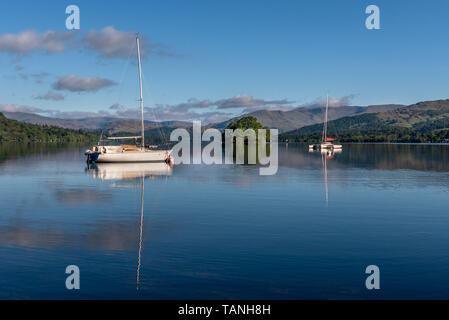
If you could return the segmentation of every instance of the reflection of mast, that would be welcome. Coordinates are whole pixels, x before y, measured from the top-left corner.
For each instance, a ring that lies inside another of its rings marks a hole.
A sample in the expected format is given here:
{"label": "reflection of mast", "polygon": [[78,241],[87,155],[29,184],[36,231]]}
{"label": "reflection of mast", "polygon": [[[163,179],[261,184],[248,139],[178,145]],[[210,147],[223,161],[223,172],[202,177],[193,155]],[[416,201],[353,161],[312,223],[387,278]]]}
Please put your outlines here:
{"label": "reflection of mast", "polygon": [[143,230],[143,218],[144,190],[144,176],[142,176],[141,191],[141,207],[140,226],[139,246],[138,253],[138,263],[137,267],[136,286],[136,290],[139,290],[139,281],[141,261],[142,238]]}
{"label": "reflection of mast", "polygon": [[322,160],[324,172],[324,176],[325,192],[325,198],[326,206],[328,203],[328,184],[327,177],[328,179],[327,168],[327,151],[326,153],[322,153]]}
{"label": "reflection of mast", "polygon": [[[153,163],[96,163],[88,164],[87,172],[97,179],[110,181],[114,181],[114,183],[109,185],[111,187],[132,187],[138,189],[137,185],[141,180],[141,193],[140,220],[139,233],[138,258],[136,272],[136,290],[139,290],[140,280],[141,258],[143,243],[143,222],[144,200],[144,183],[146,178],[155,179],[164,176],[168,177],[172,175],[172,170],[171,166],[164,162],[155,162]],[[132,182],[132,184],[125,182],[127,181]]]}

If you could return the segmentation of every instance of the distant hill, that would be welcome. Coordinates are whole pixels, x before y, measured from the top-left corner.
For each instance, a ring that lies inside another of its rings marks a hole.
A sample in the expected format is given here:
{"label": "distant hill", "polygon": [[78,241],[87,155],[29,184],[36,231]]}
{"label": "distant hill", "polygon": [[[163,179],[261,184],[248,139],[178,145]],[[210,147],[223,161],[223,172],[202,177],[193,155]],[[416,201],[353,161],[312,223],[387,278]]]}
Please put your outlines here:
{"label": "distant hill", "polygon": [[[124,119],[113,117],[90,117],[78,119],[66,119],[47,117],[31,113],[13,112],[2,112],[7,118],[33,124],[42,125],[54,126],[71,129],[93,130],[103,130],[109,134],[114,134],[120,132],[134,132],[132,133],[140,132],[140,120]],[[164,121],[160,122],[150,121],[145,121],[145,130],[149,130],[162,127],[190,127],[192,123],[179,121]]]}
{"label": "distant hill", "polygon": [[[404,142],[439,142],[446,141],[449,137],[449,100],[436,100],[423,102],[393,110],[371,114],[365,114],[340,118],[329,122],[328,125],[328,135],[342,142],[358,141],[371,142],[391,141]],[[320,141],[323,128],[323,123],[300,128],[281,135],[281,140],[289,139],[289,141]]]}
{"label": "distant hill", "polygon": [[[141,122],[137,120],[115,119],[115,121],[110,122],[101,128],[104,132],[110,135],[114,135],[125,132],[130,133],[139,133],[141,130]],[[145,131],[152,131],[154,128],[156,131],[161,128],[188,128],[192,126],[192,124],[187,122],[177,121],[167,121],[157,122],[145,121],[144,125]]]}
{"label": "distant hill", "polygon": [[[79,119],[66,119],[47,117],[31,113],[9,112],[4,112],[5,116],[11,119],[34,124],[55,126],[72,129],[95,130],[102,130],[107,134],[115,135],[118,133],[135,133],[140,132],[140,121],[129,119],[123,119],[111,117],[90,117]],[[283,132],[289,131],[310,125],[323,122],[325,107],[300,107],[289,111],[276,111],[262,110],[253,112],[245,115],[254,117],[263,125],[272,128],[276,128]],[[347,116],[368,113],[372,113],[393,110],[402,107],[402,105],[380,105],[367,107],[353,106],[346,106],[330,108],[328,118],[332,120]],[[145,130],[152,131],[152,129],[158,130],[158,128],[187,128],[192,126],[191,122],[177,121],[164,121],[160,122],[150,121],[145,121]],[[240,119],[244,115],[222,122],[206,126],[220,129],[224,129],[231,122]]]}
{"label": "distant hill", "polygon": [[31,113],[13,112],[3,112],[4,116],[10,119],[33,124],[42,125],[54,126],[71,129],[96,130],[103,127],[109,123],[117,120],[117,118],[109,117],[92,117],[80,119],[63,119],[59,118],[47,117],[36,114]]}
{"label": "distant hill", "polygon": [[92,132],[85,132],[78,130],[74,130],[51,126],[43,125],[44,126],[20,122],[19,121],[6,118],[1,112],[0,114],[0,142],[14,141],[17,142],[89,142],[98,139],[97,134]]}
{"label": "distant hill", "polygon": [[[264,110],[256,111],[243,116],[253,116],[263,125],[272,128],[277,128],[281,132],[286,132],[306,126],[318,123],[322,123],[324,119],[325,108],[316,106],[317,107],[302,107],[296,108],[290,111],[274,111]],[[328,116],[329,120],[333,120],[347,116],[349,116],[361,114],[374,113],[398,109],[399,108],[404,107],[404,105],[389,104],[390,105],[373,105],[365,107],[359,106],[345,106],[329,108]],[[220,129],[224,129],[229,123],[242,117],[243,115],[220,123],[209,125],[212,127]]]}

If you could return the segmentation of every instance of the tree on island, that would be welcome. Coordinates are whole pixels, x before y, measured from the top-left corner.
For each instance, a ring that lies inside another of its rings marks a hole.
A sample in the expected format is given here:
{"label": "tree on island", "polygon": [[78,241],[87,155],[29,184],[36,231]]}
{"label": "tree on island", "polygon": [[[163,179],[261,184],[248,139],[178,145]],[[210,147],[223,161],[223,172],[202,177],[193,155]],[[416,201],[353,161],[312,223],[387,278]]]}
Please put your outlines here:
{"label": "tree on island", "polygon": [[263,126],[260,122],[258,122],[256,118],[252,116],[246,116],[236,120],[229,123],[226,129],[231,129],[233,130],[240,129],[244,131],[248,129],[252,129],[255,131],[256,135],[256,140],[258,137],[258,130],[261,129],[265,129],[266,131],[266,139],[269,140],[270,136],[270,132],[268,127],[267,126]]}

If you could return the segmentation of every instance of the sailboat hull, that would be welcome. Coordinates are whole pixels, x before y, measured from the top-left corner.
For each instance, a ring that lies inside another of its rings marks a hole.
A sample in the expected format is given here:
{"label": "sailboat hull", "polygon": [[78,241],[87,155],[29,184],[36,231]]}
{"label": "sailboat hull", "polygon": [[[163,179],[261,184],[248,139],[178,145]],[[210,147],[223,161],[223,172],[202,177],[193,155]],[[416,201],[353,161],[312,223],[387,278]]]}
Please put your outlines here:
{"label": "sailboat hull", "polygon": [[100,163],[115,163],[138,162],[161,162],[169,160],[171,150],[151,150],[149,151],[137,151],[117,153],[103,153],[99,154],[95,162]]}
{"label": "sailboat hull", "polygon": [[309,151],[321,150],[324,151],[341,151],[342,149],[342,145],[336,144],[327,143],[323,143],[321,144],[315,144],[309,145]]}

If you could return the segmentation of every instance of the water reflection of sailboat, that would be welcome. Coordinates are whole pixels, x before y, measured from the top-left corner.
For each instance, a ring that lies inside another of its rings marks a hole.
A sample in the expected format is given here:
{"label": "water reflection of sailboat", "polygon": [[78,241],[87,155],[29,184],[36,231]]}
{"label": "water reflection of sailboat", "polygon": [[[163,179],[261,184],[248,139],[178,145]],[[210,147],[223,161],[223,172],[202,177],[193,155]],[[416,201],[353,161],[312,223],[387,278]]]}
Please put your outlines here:
{"label": "water reflection of sailboat", "polygon": [[328,195],[328,178],[327,165],[327,161],[330,160],[334,159],[336,154],[341,152],[341,150],[332,150],[334,151],[322,149],[324,150],[321,150],[321,156],[323,168],[324,183],[325,189],[325,201],[327,206],[329,198]]}
{"label": "water reflection of sailboat", "polygon": [[328,184],[327,177],[328,179],[327,172],[327,166],[328,154],[327,150],[322,150],[327,152],[321,152],[321,156],[323,167],[324,184],[325,188],[325,198],[326,206],[328,203]]}
{"label": "water reflection of sailboat", "polygon": [[141,177],[164,176],[170,176],[172,173],[172,167],[164,162],[160,162],[156,163],[95,163],[89,164],[87,169],[95,178],[105,180],[121,180],[136,179]]}
{"label": "water reflection of sailboat", "polygon": [[136,290],[139,290],[140,280],[141,256],[143,241],[143,223],[144,201],[144,192],[145,178],[164,176],[170,176],[172,173],[172,167],[164,162],[159,162],[157,163],[94,163],[88,164],[87,171],[92,174],[95,178],[105,180],[136,180],[140,178],[141,182],[140,191],[141,189],[140,202],[140,215],[139,234],[138,257],[136,273]]}

